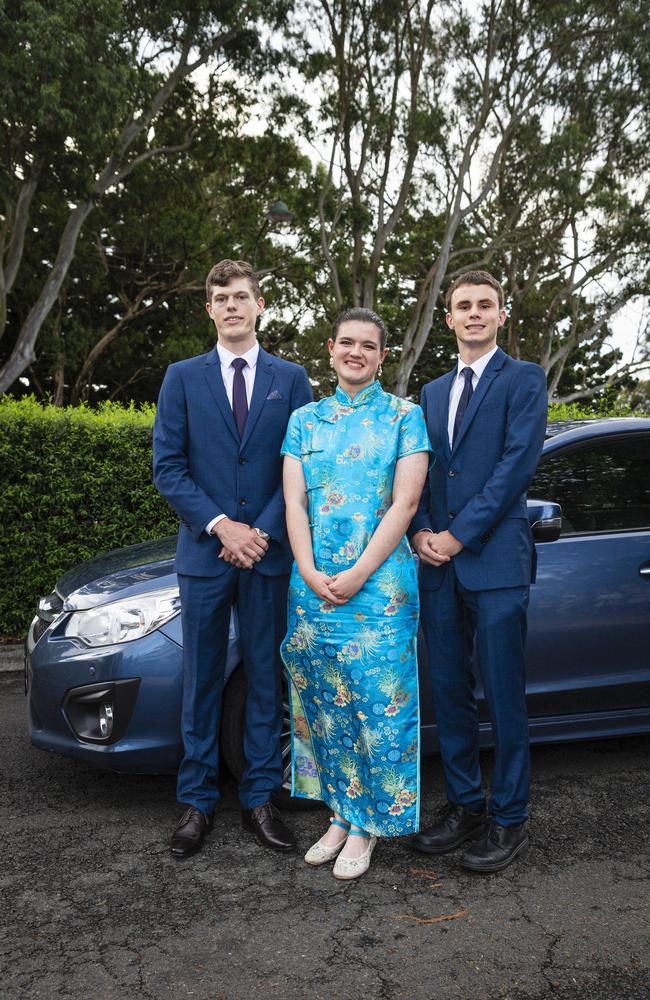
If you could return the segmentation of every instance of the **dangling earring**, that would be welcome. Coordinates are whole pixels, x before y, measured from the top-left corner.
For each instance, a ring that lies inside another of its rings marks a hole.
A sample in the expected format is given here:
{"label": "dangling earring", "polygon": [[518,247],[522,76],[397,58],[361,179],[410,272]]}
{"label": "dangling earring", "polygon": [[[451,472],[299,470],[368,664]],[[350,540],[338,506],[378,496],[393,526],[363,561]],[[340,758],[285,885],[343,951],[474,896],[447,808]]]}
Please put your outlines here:
{"label": "dangling earring", "polygon": [[382,365],[380,361],[380,363],[376,373],[376,377],[379,378],[382,376],[383,372]]}
{"label": "dangling earring", "polygon": [[334,364],[332,356],[330,354],[329,360],[329,364],[332,369],[334,369]]}

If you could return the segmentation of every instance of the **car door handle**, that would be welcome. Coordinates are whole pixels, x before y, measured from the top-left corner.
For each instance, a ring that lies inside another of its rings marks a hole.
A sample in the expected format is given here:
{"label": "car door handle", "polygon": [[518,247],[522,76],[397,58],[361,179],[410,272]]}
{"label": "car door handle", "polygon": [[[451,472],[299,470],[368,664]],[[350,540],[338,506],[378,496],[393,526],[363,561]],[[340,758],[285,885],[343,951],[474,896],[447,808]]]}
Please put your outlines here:
{"label": "car door handle", "polygon": [[639,571],[639,575],[650,578],[650,560],[640,566]]}

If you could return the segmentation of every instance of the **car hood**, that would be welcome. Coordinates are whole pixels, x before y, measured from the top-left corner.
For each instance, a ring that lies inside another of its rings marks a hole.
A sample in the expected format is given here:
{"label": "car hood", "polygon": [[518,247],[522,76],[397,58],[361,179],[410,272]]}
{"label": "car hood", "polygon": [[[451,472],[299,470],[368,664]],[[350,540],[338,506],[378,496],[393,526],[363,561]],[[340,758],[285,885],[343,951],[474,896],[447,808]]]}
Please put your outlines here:
{"label": "car hood", "polygon": [[126,597],[130,597],[156,589],[175,585],[176,581],[173,565],[177,537],[174,535],[114,550],[76,566],[58,580],[55,590],[64,602],[64,610],[69,611],[86,609]]}

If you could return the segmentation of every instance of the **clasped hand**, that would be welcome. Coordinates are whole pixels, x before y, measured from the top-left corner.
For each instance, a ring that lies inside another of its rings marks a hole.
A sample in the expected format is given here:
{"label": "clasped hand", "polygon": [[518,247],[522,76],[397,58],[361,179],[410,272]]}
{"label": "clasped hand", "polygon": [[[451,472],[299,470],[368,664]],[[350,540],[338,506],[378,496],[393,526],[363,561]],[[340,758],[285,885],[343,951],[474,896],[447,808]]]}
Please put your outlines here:
{"label": "clasped hand", "polygon": [[253,565],[261,560],[268,550],[268,542],[262,538],[250,526],[232,520],[228,518],[224,518],[216,525],[214,530],[223,546],[219,554],[219,558],[239,569],[251,569]]}
{"label": "clasped hand", "polygon": [[413,535],[412,544],[420,559],[425,563],[438,567],[442,566],[448,562],[463,549],[463,545],[447,530],[438,533],[422,530]]}
{"label": "clasped hand", "polygon": [[323,600],[333,605],[341,605],[347,603],[362,587],[366,581],[364,577],[354,566],[331,576],[316,570],[305,575],[304,580],[313,592]]}

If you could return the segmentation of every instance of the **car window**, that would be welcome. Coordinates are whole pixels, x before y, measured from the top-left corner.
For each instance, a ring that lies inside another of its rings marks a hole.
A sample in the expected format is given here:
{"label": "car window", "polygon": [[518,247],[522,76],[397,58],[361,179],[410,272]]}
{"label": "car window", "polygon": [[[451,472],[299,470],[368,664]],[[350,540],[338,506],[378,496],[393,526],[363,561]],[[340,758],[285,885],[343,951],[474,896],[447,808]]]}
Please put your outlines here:
{"label": "car window", "polygon": [[636,435],[622,438],[607,438],[549,457],[541,461],[528,496],[561,503],[563,512],[562,535],[590,532],[602,532],[650,528],[650,436]]}

